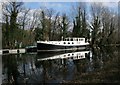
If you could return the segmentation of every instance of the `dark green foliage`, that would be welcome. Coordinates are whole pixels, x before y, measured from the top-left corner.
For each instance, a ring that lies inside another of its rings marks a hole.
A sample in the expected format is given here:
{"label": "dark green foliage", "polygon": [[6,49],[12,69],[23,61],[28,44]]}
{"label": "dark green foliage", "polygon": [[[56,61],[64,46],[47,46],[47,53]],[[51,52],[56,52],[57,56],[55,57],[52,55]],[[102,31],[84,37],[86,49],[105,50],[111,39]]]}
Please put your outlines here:
{"label": "dark green foliage", "polygon": [[42,29],[38,28],[36,28],[35,31],[36,35],[35,33],[35,41],[43,40],[42,39],[43,35],[42,34]]}
{"label": "dark green foliage", "polygon": [[62,35],[61,38],[63,35],[63,39],[67,37],[67,34],[69,22],[65,13],[62,17],[61,27],[62,33]]}
{"label": "dark green foliage", "polygon": [[92,45],[97,44],[98,44],[97,41],[98,35],[99,37],[100,25],[100,21],[98,17],[97,15],[96,18],[95,16],[91,27],[92,31],[92,37],[91,35],[92,38],[92,42],[91,40]]}
{"label": "dark green foliage", "polygon": [[87,29],[86,15],[86,10],[84,9],[83,11],[79,6],[78,11],[78,15],[76,15],[75,19],[73,21],[73,37],[86,37],[84,38],[89,39],[90,37],[90,32],[88,28]]}

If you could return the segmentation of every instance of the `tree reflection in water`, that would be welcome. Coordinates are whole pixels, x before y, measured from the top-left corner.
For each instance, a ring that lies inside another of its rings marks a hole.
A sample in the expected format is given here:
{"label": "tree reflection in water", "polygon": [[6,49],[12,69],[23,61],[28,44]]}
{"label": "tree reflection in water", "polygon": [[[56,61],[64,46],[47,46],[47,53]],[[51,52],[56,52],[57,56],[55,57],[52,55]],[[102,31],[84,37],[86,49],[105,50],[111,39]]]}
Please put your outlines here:
{"label": "tree reflection in water", "polygon": [[[6,81],[10,82],[9,83],[13,85],[17,85],[17,83],[18,85],[17,80],[19,76],[18,66],[17,61],[17,55],[4,55],[3,62],[4,62],[3,65],[3,69],[7,69],[5,70],[4,70],[3,74],[7,74],[6,75],[7,79]],[[7,73],[5,73],[5,72],[6,72]]]}
{"label": "tree reflection in water", "polygon": [[[118,51],[116,48],[110,47],[106,47],[108,48],[100,48],[90,49],[92,50],[87,53],[89,54],[85,54],[85,57],[76,55],[80,57],[74,57],[75,54],[72,54],[75,52],[71,52],[71,54],[67,54],[62,57],[60,56],[62,55],[57,56],[52,54],[53,57],[51,57],[49,53],[46,59],[45,55],[47,54],[43,55],[44,54],[27,54],[9,55],[3,55],[3,72],[4,78],[8,80],[8,82],[14,84],[12,85],[16,85],[22,83],[30,84],[39,83],[60,83],[69,81],[71,82],[75,81],[92,82],[99,82],[112,81],[116,80],[117,82],[119,79],[116,72],[120,70],[116,69],[120,66],[117,64],[119,59],[118,56]],[[110,75],[105,72],[109,72],[111,73]],[[7,78],[5,78],[5,75],[7,75]],[[50,56],[50,60],[48,57],[48,56]],[[81,58],[82,59],[77,59],[77,58]],[[3,80],[4,81],[3,83],[7,81]],[[115,76],[114,74],[115,72]],[[111,80],[112,79],[114,80]]]}

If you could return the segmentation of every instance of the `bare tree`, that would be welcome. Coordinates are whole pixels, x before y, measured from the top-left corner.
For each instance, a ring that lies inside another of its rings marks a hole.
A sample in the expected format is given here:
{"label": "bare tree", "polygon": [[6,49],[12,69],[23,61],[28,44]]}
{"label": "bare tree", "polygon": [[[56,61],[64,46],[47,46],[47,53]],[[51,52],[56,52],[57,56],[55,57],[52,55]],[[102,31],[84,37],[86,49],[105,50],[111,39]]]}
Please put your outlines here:
{"label": "bare tree", "polygon": [[117,18],[115,17],[117,17],[116,13],[112,12],[114,11],[110,12],[111,11],[107,8],[104,8],[102,11],[101,16],[102,14],[102,23],[103,27],[102,31],[101,44],[105,43],[110,44],[110,41],[112,44],[111,38],[110,40],[111,37],[114,33],[117,27]]}
{"label": "bare tree", "polygon": [[58,23],[56,22],[60,22],[59,21],[58,17],[59,19],[59,14],[58,12],[55,16],[55,19],[53,20],[52,33],[52,40],[55,40],[55,36],[57,36],[55,34],[58,28]]}
{"label": "bare tree", "polygon": [[55,12],[53,9],[47,9],[47,14],[49,22],[48,20],[48,25],[49,29],[48,27],[49,32],[48,36],[49,34],[49,40],[52,40],[52,34],[51,34],[53,22],[53,16]]}
{"label": "bare tree", "polygon": [[103,3],[92,3],[91,10],[92,20],[90,28],[91,28],[92,32],[91,31],[92,37],[91,36],[92,40],[92,45],[100,45],[98,46],[104,45],[108,45],[114,42],[115,41],[110,41],[112,40],[111,37],[112,39],[114,34],[116,37],[115,33],[115,29],[117,26],[116,22],[117,23],[115,16],[116,16],[116,13],[112,12],[114,11],[109,11],[111,10],[107,7],[105,7],[101,4]]}
{"label": "bare tree", "polygon": [[22,45],[26,44],[24,43],[25,41],[25,34],[26,36],[25,32],[26,34],[25,29],[28,29],[28,21],[30,20],[29,17],[29,13],[30,9],[23,8],[25,9],[20,12],[18,17],[17,18],[17,23],[19,24],[19,28],[21,28],[21,32],[22,36],[21,35],[22,40],[21,41]]}
{"label": "bare tree", "polygon": [[21,16],[18,16],[18,22],[20,26],[21,26],[24,31],[25,29],[26,24],[27,25],[29,24],[27,24],[29,19],[28,18],[29,14],[28,16],[30,9],[25,9],[24,7],[24,10],[20,11],[22,12],[18,14]]}

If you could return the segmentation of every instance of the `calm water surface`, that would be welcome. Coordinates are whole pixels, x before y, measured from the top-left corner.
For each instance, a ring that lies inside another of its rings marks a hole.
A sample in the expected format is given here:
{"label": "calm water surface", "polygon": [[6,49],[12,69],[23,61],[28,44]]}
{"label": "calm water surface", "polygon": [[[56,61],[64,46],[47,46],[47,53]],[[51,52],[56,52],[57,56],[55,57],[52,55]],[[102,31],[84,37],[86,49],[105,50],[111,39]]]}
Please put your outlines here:
{"label": "calm water surface", "polygon": [[[100,72],[100,74],[102,74],[103,74],[102,72],[112,71],[111,70],[112,68],[116,69],[118,72],[118,67],[119,67],[118,63],[119,57],[118,58],[119,54],[120,51],[118,49],[120,48],[112,47],[108,47],[99,49],[101,48],[92,49],[85,51],[70,52],[54,53],[53,52],[49,53],[34,53],[16,54],[12,54],[4,55],[2,56],[3,70],[2,74],[3,74],[2,78],[3,84],[8,83],[14,85],[21,85],[24,83],[29,85],[41,83],[61,83],[69,81],[81,80],[87,82],[85,81],[90,79],[89,78],[92,80],[91,76],[95,76],[96,73],[96,72]],[[111,80],[115,82],[119,82],[119,78],[114,71],[115,75],[113,74],[110,79],[106,76],[101,77],[103,75],[99,75],[101,76],[100,77],[100,78],[104,79],[100,81],[107,82],[111,82]],[[86,75],[87,73],[87,77],[86,79],[85,76],[82,75]],[[92,79],[94,80],[95,77]],[[89,74],[90,76],[90,77],[88,76]]]}

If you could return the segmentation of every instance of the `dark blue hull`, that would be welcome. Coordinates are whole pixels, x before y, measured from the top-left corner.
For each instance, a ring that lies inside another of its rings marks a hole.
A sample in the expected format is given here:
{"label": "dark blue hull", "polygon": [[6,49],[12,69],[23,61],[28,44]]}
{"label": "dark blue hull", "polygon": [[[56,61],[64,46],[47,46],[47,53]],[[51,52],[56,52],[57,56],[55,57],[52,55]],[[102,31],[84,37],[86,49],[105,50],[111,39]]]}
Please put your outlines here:
{"label": "dark blue hull", "polygon": [[70,50],[74,50],[76,48],[77,49],[78,48],[85,49],[86,46],[85,45],[83,46],[67,46],[57,45],[47,44],[41,43],[37,43],[37,51],[59,51]]}
{"label": "dark blue hull", "polygon": [[32,47],[26,48],[26,52],[37,52],[37,46]]}

